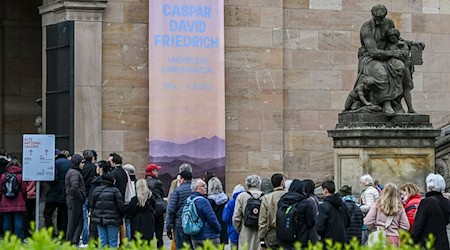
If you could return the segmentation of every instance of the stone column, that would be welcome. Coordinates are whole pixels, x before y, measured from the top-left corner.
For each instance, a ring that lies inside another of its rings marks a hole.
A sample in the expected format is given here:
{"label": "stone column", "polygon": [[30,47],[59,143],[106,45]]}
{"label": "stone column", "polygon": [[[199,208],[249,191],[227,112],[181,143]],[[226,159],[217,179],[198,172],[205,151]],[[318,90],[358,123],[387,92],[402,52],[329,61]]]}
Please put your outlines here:
{"label": "stone column", "polygon": [[443,135],[437,140],[436,141],[436,147],[435,151],[436,159],[436,172],[440,174],[444,177],[446,181],[447,191],[450,190],[450,132],[443,129]]}
{"label": "stone column", "polygon": [[[39,9],[42,16],[43,36],[43,46],[47,43],[45,34],[46,26],[66,21],[74,21],[74,113],[74,146],[75,152],[79,152],[85,149],[95,149],[98,153],[102,152],[102,140],[101,136],[102,122],[102,97],[101,93],[102,79],[102,16],[107,4],[107,0],[76,0],[68,1],[61,0],[53,2],[47,0]],[[45,47],[43,47],[43,91],[45,94],[46,74],[46,64]],[[43,98],[43,119],[45,122],[45,98]]]}
{"label": "stone column", "polygon": [[425,176],[435,171],[435,139],[441,131],[433,128],[428,115],[414,114],[398,114],[392,117],[379,113],[368,113],[348,112],[339,114],[339,121],[334,130],[329,130],[328,135],[334,139],[334,170],[337,188],[345,184],[353,187],[352,191],[356,195],[360,195],[359,177],[364,174],[370,174],[382,184],[391,182],[400,185],[407,182],[412,182],[418,185],[421,190],[425,190]]}

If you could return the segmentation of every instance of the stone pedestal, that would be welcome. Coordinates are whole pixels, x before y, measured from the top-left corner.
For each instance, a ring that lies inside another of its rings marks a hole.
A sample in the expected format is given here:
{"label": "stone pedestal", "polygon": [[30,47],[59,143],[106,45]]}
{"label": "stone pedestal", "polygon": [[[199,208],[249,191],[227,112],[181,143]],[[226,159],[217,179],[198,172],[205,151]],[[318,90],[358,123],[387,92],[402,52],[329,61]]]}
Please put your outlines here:
{"label": "stone pedestal", "polygon": [[391,182],[400,185],[406,182],[415,182],[421,190],[425,190],[425,176],[435,170],[435,151],[434,146],[436,137],[440,134],[440,130],[434,129],[429,121],[429,116],[420,114],[398,114],[392,117],[381,113],[369,113],[347,112],[339,114],[338,124],[334,130],[329,130],[328,135],[334,139],[334,169],[336,186],[351,185],[354,194],[359,195],[361,191],[359,185],[359,177],[364,174],[369,174],[384,184]]}

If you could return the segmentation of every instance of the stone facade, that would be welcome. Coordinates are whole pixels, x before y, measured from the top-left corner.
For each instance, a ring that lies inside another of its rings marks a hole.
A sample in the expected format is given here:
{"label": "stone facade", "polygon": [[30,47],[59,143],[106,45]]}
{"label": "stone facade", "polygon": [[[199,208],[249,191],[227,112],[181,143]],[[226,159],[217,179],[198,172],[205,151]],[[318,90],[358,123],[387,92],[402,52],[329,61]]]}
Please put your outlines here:
{"label": "stone facade", "polygon": [[[356,75],[359,43],[359,29],[363,22],[371,18],[370,8],[374,5],[374,1],[334,0],[225,0],[225,38],[227,174],[227,192],[237,183],[243,183],[246,175],[256,173],[266,177],[275,172],[283,172],[290,178],[311,178],[317,182],[333,175],[333,151],[331,138],[327,137],[326,131],[334,128],[348,92],[352,89]],[[104,155],[114,150],[123,154],[126,162],[131,162],[143,173],[148,154],[148,1],[109,1],[103,16],[102,130],[102,150]],[[440,127],[450,121],[450,70],[447,66],[450,62],[450,26],[446,25],[450,17],[450,1],[382,0],[390,12],[388,16],[393,19],[405,38],[425,42],[424,65],[417,67],[414,75],[415,87],[412,92],[415,109],[421,113],[429,114],[434,127]]]}

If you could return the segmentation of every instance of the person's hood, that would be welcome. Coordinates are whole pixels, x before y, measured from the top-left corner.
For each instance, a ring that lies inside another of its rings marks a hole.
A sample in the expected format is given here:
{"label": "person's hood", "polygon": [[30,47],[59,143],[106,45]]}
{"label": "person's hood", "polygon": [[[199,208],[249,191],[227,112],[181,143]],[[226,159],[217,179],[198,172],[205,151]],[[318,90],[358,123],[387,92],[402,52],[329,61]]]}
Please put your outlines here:
{"label": "person's hood", "polygon": [[18,166],[10,166],[7,168],[7,172],[13,174],[23,173],[22,172],[22,168]]}
{"label": "person's hood", "polygon": [[342,200],[341,196],[337,193],[330,195],[324,198],[324,202],[326,201],[330,203],[335,207],[337,208],[341,207],[343,203]]}
{"label": "person's hood", "polygon": [[298,192],[296,193],[302,194],[304,193],[303,182],[301,180],[295,179],[294,179],[291,184],[289,188],[289,192]]}
{"label": "person's hood", "polygon": [[236,199],[238,195],[242,193],[243,192],[245,191],[238,191],[240,192],[233,193],[233,199]]}
{"label": "person's hood", "polygon": [[287,192],[280,198],[280,202],[282,202],[290,205],[298,202],[303,200],[307,198],[306,195],[307,194],[295,192]]}
{"label": "person's hood", "polygon": [[212,200],[218,205],[220,205],[226,203],[228,200],[228,198],[226,194],[222,192],[223,193],[208,195],[208,199]]}
{"label": "person's hood", "polygon": [[100,181],[100,185],[105,186],[115,186],[114,183],[109,180],[107,180],[101,179]]}

